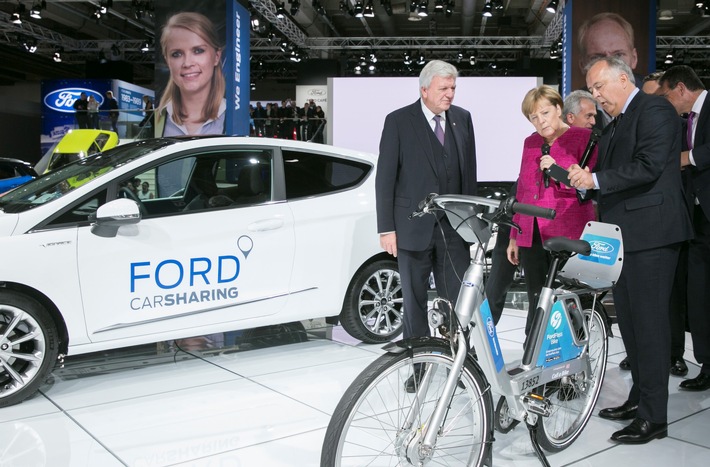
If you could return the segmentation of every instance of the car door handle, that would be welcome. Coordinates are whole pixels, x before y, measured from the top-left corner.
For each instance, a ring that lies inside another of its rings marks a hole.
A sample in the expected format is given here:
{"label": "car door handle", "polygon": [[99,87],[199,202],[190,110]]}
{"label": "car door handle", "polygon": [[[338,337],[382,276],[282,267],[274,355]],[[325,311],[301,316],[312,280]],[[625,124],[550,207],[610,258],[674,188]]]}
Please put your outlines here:
{"label": "car door handle", "polygon": [[253,232],[273,230],[283,227],[284,223],[283,219],[269,219],[255,222],[248,225],[248,230]]}

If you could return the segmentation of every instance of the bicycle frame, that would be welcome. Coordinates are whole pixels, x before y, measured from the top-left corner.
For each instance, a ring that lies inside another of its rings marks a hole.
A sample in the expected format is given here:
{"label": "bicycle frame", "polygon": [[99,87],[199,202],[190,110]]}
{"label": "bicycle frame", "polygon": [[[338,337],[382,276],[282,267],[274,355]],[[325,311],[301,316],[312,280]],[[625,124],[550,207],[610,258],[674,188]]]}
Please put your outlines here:
{"label": "bicycle frame", "polygon": [[[491,390],[506,397],[510,417],[534,425],[539,415],[548,416],[550,408],[543,397],[534,397],[529,394],[533,389],[567,376],[582,373],[589,375],[591,370],[587,346],[590,334],[586,320],[581,318],[581,328],[574,330],[572,313],[576,309],[581,316],[582,307],[578,295],[572,291],[551,288],[562,262],[559,258],[554,259],[549,271],[547,282],[541,291],[533,327],[527,340],[523,358],[518,366],[506,368],[484,288],[485,248],[491,236],[489,223],[475,212],[474,204],[495,208],[499,206],[499,201],[469,196],[445,195],[434,198],[434,204],[445,210],[451,224],[466,241],[477,244],[469,266],[463,278],[455,309],[456,317],[461,326],[455,326],[451,342],[455,355],[450,374],[442,394],[422,436],[421,452],[430,453],[435,445],[437,434],[445,418],[447,408],[456,388],[469,348],[465,340],[466,335],[476,352],[477,362],[489,382]],[[619,227],[590,221],[591,233],[584,232],[582,239],[597,243],[591,254],[565,267],[561,273],[573,284],[595,295],[610,290],[620,274],[623,249]],[[428,381],[425,377],[416,393],[422,399],[428,388]],[[616,248],[616,255],[609,255],[609,244]]]}

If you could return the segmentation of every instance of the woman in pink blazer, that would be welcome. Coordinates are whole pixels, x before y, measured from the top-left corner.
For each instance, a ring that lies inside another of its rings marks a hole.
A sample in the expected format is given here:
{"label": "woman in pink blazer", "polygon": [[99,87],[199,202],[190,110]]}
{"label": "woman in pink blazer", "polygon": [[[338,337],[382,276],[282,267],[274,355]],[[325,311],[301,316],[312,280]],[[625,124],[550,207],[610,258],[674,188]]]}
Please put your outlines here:
{"label": "woman in pink blazer", "polygon": [[[545,240],[559,235],[578,239],[587,222],[595,219],[594,207],[590,201],[579,203],[576,190],[545,176],[543,171],[554,163],[566,169],[580,161],[591,134],[591,130],[567,125],[561,118],[563,103],[561,96],[551,87],[544,85],[527,92],[522,104],[522,112],[530,121],[537,131],[525,139],[516,196],[518,202],[556,209],[556,217],[552,220],[517,215],[512,219],[522,228],[519,234],[516,229],[511,229],[510,240],[507,252],[509,261],[514,264],[521,264],[524,271],[529,304],[529,310],[525,332],[527,336],[532,323],[533,312],[537,306],[537,295],[542,288],[551,259],[550,255],[542,246]],[[597,154],[595,149],[588,163],[591,170],[596,162]]]}

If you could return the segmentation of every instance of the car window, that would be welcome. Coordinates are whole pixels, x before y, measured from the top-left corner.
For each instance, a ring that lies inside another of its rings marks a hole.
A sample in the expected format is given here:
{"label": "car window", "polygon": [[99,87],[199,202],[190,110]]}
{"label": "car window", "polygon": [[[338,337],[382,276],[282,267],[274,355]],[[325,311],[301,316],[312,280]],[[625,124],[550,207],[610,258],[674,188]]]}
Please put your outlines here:
{"label": "car window", "polygon": [[369,164],[318,154],[288,150],[283,150],[286,193],[288,199],[312,196],[346,189],[358,185],[366,176],[372,168]]}
{"label": "car window", "polygon": [[144,217],[151,217],[190,212],[259,204],[271,200],[272,156],[271,151],[235,150],[212,151],[184,156],[147,169],[135,175],[128,176],[119,181],[117,196],[131,198],[140,202]]}
{"label": "car window", "polygon": [[65,194],[85,184],[100,178],[109,173],[117,167],[121,166],[132,160],[175,142],[169,139],[160,139],[127,144],[63,167],[55,171],[21,186],[12,191],[0,196],[0,209],[8,213],[19,213],[62,197]]}

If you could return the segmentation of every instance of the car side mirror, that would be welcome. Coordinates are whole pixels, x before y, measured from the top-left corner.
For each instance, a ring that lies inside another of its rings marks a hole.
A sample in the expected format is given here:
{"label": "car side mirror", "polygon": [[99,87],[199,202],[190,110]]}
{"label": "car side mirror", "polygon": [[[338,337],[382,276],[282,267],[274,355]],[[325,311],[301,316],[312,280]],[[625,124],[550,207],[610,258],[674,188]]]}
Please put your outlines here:
{"label": "car side mirror", "polygon": [[98,236],[107,238],[116,236],[120,226],[136,224],[141,220],[140,210],[136,201],[124,198],[120,198],[109,202],[99,207],[95,214],[91,228],[91,232]]}

